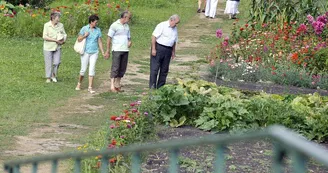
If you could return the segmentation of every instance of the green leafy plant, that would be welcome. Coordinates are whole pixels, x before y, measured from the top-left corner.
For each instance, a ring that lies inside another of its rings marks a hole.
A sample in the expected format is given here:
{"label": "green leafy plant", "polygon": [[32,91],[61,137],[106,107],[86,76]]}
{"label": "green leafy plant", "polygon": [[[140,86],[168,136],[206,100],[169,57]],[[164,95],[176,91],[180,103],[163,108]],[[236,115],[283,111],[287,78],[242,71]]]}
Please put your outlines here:
{"label": "green leafy plant", "polygon": [[248,113],[247,109],[245,109],[244,100],[239,97],[242,94],[236,91],[237,92],[234,92],[229,95],[216,95],[212,97],[208,105],[209,106],[204,107],[204,111],[200,114],[199,118],[195,121],[197,127],[204,130],[216,130],[223,131],[227,130],[232,129],[233,126],[240,121],[243,121],[244,118]]}

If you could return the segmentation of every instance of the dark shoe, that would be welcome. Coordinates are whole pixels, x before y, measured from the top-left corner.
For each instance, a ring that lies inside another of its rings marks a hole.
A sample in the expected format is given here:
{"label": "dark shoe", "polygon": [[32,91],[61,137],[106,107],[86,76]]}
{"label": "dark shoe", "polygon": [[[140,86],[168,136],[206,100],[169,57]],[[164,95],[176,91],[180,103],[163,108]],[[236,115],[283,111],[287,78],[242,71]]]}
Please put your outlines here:
{"label": "dark shoe", "polygon": [[201,13],[201,9],[199,9],[198,8],[197,13]]}
{"label": "dark shoe", "polygon": [[209,16],[206,16],[206,18],[209,18]]}
{"label": "dark shoe", "polygon": [[205,13],[205,9],[204,10],[203,8],[202,13]]}

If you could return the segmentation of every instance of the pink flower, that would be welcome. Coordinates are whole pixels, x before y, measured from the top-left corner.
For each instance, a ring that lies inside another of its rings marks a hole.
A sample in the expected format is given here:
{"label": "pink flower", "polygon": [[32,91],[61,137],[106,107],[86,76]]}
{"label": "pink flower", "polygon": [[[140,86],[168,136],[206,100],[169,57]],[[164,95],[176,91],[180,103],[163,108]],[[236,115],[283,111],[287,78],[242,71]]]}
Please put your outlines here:
{"label": "pink flower", "polygon": [[216,37],[218,38],[222,38],[222,33],[223,35],[222,29],[218,29],[217,31],[216,29]]}
{"label": "pink flower", "polygon": [[263,51],[266,52],[268,51],[268,48],[265,44],[263,47]]}
{"label": "pink flower", "polygon": [[110,148],[115,148],[115,145],[111,144],[107,147],[109,148],[112,149]]}
{"label": "pink flower", "polygon": [[133,108],[135,109],[132,109],[132,112],[135,113],[137,112],[137,109]]}
{"label": "pink flower", "polygon": [[317,21],[321,22],[325,24],[327,24],[328,19],[327,18],[325,15],[321,15],[323,16],[318,16],[317,19]]}
{"label": "pink flower", "polygon": [[148,112],[144,112],[144,115],[147,116],[148,114]]}
{"label": "pink flower", "polygon": [[307,18],[310,24],[311,24],[315,21],[314,20],[313,16],[309,15],[307,15]]}
{"label": "pink flower", "polygon": [[303,33],[307,32],[307,26],[305,24],[301,24],[297,30],[298,33]]}
{"label": "pink flower", "polygon": [[119,121],[123,118],[118,117],[114,120],[117,121]]}
{"label": "pink flower", "polygon": [[322,33],[325,26],[325,24],[319,21],[316,21],[312,23],[312,26],[315,31],[315,33],[319,35],[320,34]]}
{"label": "pink flower", "polygon": [[227,46],[229,45],[228,41],[225,41],[221,44],[226,47]]}
{"label": "pink flower", "polygon": [[115,128],[115,125],[110,125],[110,128],[113,129]]}
{"label": "pink flower", "polygon": [[129,124],[127,124],[127,128],[131,128],[132,126]]}

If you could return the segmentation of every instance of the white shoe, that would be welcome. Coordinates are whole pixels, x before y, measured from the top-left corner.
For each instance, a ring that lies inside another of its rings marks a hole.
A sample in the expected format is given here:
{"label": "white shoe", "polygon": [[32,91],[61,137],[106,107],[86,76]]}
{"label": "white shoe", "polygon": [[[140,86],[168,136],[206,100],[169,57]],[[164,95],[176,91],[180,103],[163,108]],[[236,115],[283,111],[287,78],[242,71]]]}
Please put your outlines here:
{"label": "white shoe", "polygon": [[54,77],[53,76],[52,81],[55,83],[57,83],[57,79]]}
{"label": "white shoe", "polygon": [[50,83],[51,81],[52,80],[48,79],[47,78],[46,83]]}
{"label": "white shoe", "polygon": [[89,87],[88,90],[89,93],[94,94],[96,92],[91,88],[93,87]]}
{"label": "white shoe", "polygon": [[75,89],[76,90],[78,91],[81,90],[81,85],[78,81],[78,83]]}

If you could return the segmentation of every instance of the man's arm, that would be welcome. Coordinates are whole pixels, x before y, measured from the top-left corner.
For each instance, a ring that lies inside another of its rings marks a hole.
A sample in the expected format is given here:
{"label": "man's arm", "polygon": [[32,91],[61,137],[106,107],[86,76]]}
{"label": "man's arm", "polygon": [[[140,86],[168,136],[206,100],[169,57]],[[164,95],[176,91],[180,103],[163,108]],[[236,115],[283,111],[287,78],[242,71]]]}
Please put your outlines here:
{"label": "man's arm", "polygon": [[152,56],[156,56],[156,37],[152,35],[151,42],[151,52]]}
{"label": "man's arm", "polygon": [[106,48],[105,59],[108,59],[110,57],[111,43],[111,38],[109,35],[107,39],[107,42],[106,46],[107,44]]}
{"label": "man's arm", "polygon": [[172,47],[172,58],[173,60],[176,56],[175,55],[175,50],[176,42],[175,42]]}

